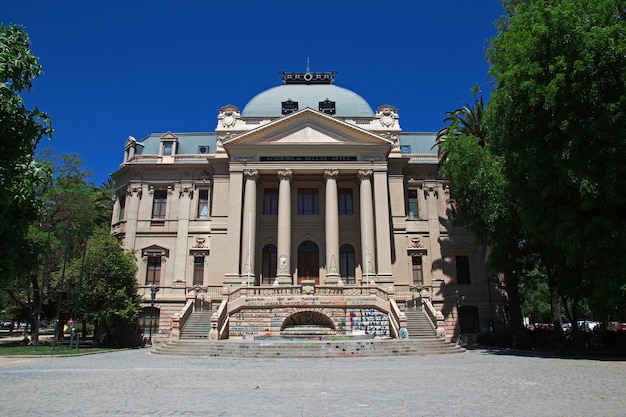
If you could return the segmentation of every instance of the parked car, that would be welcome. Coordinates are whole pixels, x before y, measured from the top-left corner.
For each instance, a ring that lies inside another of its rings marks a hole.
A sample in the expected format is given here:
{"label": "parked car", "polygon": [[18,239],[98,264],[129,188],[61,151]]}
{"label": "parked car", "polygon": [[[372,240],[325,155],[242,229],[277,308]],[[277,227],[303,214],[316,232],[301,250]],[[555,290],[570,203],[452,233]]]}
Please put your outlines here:
{"label": "parked car", "polygon": [[583,320],[577,322],[577,326],[579,331],[592,332],[598,327],[600,323],[596,321],[591,321]]}
{"label": "parked car", "polygon": [[613,321],[615,322],[611,322],[608,327],[608,330],[617,331],[626,331],[626,322],[625,322]]}

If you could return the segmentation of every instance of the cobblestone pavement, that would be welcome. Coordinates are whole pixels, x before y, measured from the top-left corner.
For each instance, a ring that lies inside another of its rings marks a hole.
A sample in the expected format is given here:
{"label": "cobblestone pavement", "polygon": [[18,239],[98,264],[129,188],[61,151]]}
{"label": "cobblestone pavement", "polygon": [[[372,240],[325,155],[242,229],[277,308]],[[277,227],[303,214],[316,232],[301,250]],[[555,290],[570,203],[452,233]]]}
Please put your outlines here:
{"label": "cobblestone pavement", "polygon": [[75,357],[36,359],[0,360],[0,416],[81,415],[86,416],[410,416],[626,416],[626,360],[565,359],[527,356],[513,352],[475,350],[452,355],[389,358],[275,359],[271,360],[152,356],[147,348]]}

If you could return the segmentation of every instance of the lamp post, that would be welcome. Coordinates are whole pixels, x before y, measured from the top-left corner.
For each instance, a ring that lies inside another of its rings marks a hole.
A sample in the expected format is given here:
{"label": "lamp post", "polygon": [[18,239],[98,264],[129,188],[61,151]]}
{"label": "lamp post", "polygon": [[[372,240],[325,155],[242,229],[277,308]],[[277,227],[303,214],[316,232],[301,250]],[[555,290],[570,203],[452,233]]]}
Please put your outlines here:
{"label": "lamp post", "polygon": [[152,345],[152,328],[153,324],[154,306],[154,302],[158,288],[156,284],[152,283],[150,287],[151,295],[151,308],[150,321],[150,325],[149,344]]}
{"label": "lamp post", "polygon": [[456,300],[456,302],[457,324],[459,333],[459,337],[458,341],[460,345],[461,339],[461,333],[462,327],[461,329],[460,312],[460,301],[463,297],[463,296],[457,288],[454,293]]}

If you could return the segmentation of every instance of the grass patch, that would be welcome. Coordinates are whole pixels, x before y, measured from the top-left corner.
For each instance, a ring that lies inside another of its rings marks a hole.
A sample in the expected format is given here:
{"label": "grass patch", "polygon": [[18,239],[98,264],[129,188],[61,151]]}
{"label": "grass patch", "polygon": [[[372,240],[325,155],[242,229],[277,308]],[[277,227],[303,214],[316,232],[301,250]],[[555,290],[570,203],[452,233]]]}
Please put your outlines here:
{"label": "grass patch", "polygon": [[81,346],[77,349],[73,348],[69,350],[69,345],[65,345],[61,344],[56,346],[54,352],[51,345],[45,344],[47,345],[38,345],[36,351],[34,346],[26,346],[6,345],[0,346],[0,356],[17,356],[30,355],[53,356],[81,355],[89,353],[95,353],[108,351],[112,348],[96,348],[88,346]]}

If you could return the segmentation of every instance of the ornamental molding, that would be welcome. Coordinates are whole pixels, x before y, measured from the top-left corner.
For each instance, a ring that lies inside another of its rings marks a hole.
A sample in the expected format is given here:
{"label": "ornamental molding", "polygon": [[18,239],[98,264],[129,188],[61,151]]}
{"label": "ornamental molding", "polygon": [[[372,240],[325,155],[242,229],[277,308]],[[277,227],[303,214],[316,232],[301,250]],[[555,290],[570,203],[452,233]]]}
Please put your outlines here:
{"label": "ornamental molding", "polygon": [[324,179],[326,180],[333,179],[331,180],[336,180],[339,174],[339,170],[335,169],[328,169],[324,170]]}
{"label": "ornamental molding", "polygon": [[286,180],[291,181],[291,180],[293,176],[293,170],[291,169],[280,169],[277,171],[278,179],[281,180]]}

